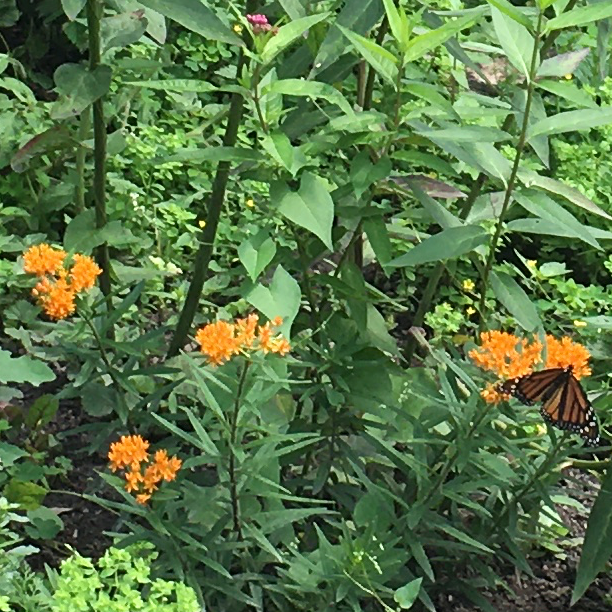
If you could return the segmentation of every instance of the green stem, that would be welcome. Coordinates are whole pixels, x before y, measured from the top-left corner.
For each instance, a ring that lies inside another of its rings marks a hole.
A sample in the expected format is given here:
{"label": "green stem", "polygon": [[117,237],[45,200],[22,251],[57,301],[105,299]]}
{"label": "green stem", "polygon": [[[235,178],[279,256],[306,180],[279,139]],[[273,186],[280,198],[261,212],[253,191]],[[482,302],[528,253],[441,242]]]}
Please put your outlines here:
{"label": "green stem", "polygon": [[[103,107],[103,96],[93,103],[94,151],[94,169],[93,188],[95,208],[96,227],[100,229],[105,228],[107,221],[107,217],[105,201],[106,175],[106,128]],[[99,0],[87,0],[87,21],[89,45],[89,68],[92,73],[101,65],[100,27],[103,10],[103,2]],[[107,308],[110,312],[112,306],[111,293],[110,258],[107,242],[98,247],[96,259],[102,270],[100,278],[100,287],[106,298]]]}
{"label": "green stem", "polygon": [[246,359],[240,376],[234,407],[230,419],[230,434],[229,457],[229,464],[228,469],[230,488],[230,497],[232,510],[233,528],[239,541],[243,541],[240,513],[240,507],[239,503],[235,447],[237,443],[238,419],[243,391],[250,362]]}
{"label": "green stem", "polygon": [[252,97],[258,118],[263,131],[263,132],[267,134],[269,130],[261,109],[259,90],[260,73],[261,67],[259,64],[255,69],[253,74],[253,78]]}
{"label": "green stem", "polygon": [[558,439],[556,444],[551,448],[547,456],[537,469],[536,469],[528,480],[518,493],[514,495],[512,501],[507,502],[504,506],[503,510],[499,513],[493,525],[493,530],[496,530],[504,519],[508,514],[512,506],[516,506],[532,487],[541,476],[547,473],[551,464],[557,461],[557,455],[559,451],[563,446],[569,435],[568,432],[563,432],[563,435]]}
{"label": "green stem", "polygon": [[86,152],[83,142],[87,137],[90,127],[90,121],[91,117],[89,107],[81,113],[78,131],[79,146],[76,153],[76,168],[75,205],[77,215],[85,211],[85,174]]}
{"label": "green stem", "polygon": [[535,85],[535,75],[538,67],[537,62],[543,15],[540,11],[538,18],[529,74],[529,81],[527,89],[527,94],[521,129],[517,145],[515,158],[505,191],[504,198],[494,234],[489,247],[489,251],[484,268],[481,280],[479,310],[480,321],[479,332],[483,331],[486,318],[486,295],[490,273],[494,262],[496,250],[502,234],[505,215],[509,206],[517,177],[523,152],[526,144],[530,113]]}
{"label": "green stem", "polygon": [[[212,255],[218,226],[223,207],[231,166],[229,161],[223,161],[218,164],[212,187],[206,218],[206,224],[201,234],[199,247],[195,259],[193,275],[174,335],[170,343],[168,351],[168,357],[175,356],[184,345],[196,313],[204,284],[207,276]],[[241,93],[236,92],[232,94],[226,130],[223,140],[223,146],[232,146],[236,143],[238,131],[242,117],[244,101]],[[240,76],[248,60],[245,54],[241,49],[236,73]],[[258,0],[247,0],[246,14],[255,12]]]}

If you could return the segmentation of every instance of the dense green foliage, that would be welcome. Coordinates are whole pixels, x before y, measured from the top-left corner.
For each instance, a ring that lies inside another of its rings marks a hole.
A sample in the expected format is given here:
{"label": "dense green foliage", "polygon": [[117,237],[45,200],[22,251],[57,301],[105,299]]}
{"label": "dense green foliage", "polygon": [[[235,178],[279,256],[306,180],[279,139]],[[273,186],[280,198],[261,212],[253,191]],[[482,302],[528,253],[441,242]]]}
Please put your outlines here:
{"label": "dense green foliage", "polygon": [[[509,565],[529,574],[529,559],[543,549],[563,555],[558,541],[567,534],[558,507],[575,505],[566,465],[603,473],[602,449],[582,448],[579,438],[545,426],[537,411],[512,403],[487,403],[483,388],[510,373],[481,371],[468,354],[481,342],[479,332],[504,329],[519,338],[569,337],[590,352],[593,376],[580,382],[593,395],[604,447],[607,443],[610,342],[602,332],[612,328],[612,259],[605,251],[612,237],[612,177],[607,159],[612,143],[612,78],[608,74],[611,9],[607,3],[542,0],[519,7],[504,0],[419,2],[415,0],[279,0],[273,3],[178,0],[0,0],[0,190],[0,491],[13,505],[0,506],[0,610],[198,610],[347,610],[435,609],[442,593],[486,606],[481,590],[496,584]],[[30,571],[24,559],[35,551],[15,546],[22,536],[42,546],[62,537],[63,518],[45,504],[51,490],[62,490],[82,456],[105,456],[124,434],[149,440],[150,471],[117,452],[88,499],[116,513],[115,544],[98,563],[75,554],[47,576]],[[60,286],[85,255],[94,257],[102,271],[94,286],[60,295],[74,309],[61,315],[43,284],[36,285],[28,253],[43,242],[62,250],[65,260],[37,276]],[[598,501],[591,518],[575,593],[579,598],[609,559],[609,507]],[[84,446],[75,455],[52,426],[74,400],[83,413]],[[247,318],[254,311],[260,318],[251,338],[244,328],[210,324]],[[142,559],[133,542],[147,542],[156,552]],[[19,536],[7,524],[27,512]],[[170,471],[162,450],[181,463]]]}

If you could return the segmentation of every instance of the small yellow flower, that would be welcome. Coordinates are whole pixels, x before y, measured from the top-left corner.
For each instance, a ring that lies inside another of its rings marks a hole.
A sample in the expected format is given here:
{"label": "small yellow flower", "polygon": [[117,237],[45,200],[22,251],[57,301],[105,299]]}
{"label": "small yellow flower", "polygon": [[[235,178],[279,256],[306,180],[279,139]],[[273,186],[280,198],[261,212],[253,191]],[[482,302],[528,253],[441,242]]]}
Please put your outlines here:
{"label": "small yellow flower", "polygon": [[573,322],[575,327],[585,327],[587,326],[587,322],[579,320],[576,320]]}
{"label": "small yellow flower", "polygon": [[245,203],[247,207],[252,208],[256,207],[255,206],[255,203],[253,199],[247,199]]}
{"label": "small yellow flower", "polygon": [[537,267],[537,261],[535,260],[527,260],[526,263],[527,267],[534,269]]}
{"label": "small yellow flower", "polygon": [[474,290],[475,286],[475,284],[472,280],[468,279],[467,279],[463,281],[463,289],[466,291],[470,291]]}
{"label": "small yellow flower", "polygon": [[201,229],[205,228],[206,224],[206,221],[204,220],[200,220],[199,219],[198,224]]}
{"label": "small yellow flower", "polygon": [[239,24],[235,24],[233,27],[234,32],[238,34],[242,33],[243,29],[243,27]]}
{"label": "small yellow flower", "polygon": [[476,311],[472,306],[468,306],[466,310],[467,317],[468,316],[470,316],[476,313]]}
{"label": "small yellow flower", "polygon": [[573,74],[569,73],[564,76],[564,78],[567,80],[571,80],[573,78]]}

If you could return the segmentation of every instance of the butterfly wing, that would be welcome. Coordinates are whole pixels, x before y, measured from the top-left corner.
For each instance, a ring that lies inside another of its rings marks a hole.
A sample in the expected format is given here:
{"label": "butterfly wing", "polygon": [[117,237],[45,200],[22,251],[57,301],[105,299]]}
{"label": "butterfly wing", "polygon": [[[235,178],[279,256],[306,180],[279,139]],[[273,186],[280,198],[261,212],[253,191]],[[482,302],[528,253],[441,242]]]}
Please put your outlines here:
{"label": "butterfly wing", "polygon": [[559,429],[571,431],[577,433],[590,445],[596,446],[599,441],[599,430],[594,411],[588,398],[577,379],[570,372],[564,384],[560,385],[553,393],[543,400],[541,411],[543,418],[548,422]]}
{"label": "butterfly wing", "polygon": [[513,396],[526,405],[532,405],[551,397],[563,384],[571,373],[562,368],[552,368],[544,370],[533,372],[527,375],[507,380],[500,387],[500,391]]}

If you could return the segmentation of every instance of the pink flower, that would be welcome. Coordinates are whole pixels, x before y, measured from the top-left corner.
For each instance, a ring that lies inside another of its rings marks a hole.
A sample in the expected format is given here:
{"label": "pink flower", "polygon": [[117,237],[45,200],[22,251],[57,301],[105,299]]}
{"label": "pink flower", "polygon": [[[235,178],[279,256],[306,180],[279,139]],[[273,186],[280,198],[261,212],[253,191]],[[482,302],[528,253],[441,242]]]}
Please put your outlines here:
{"label": "pink flower", "polygon": [[253,15],[246,15],[247,21],[251,24],[252,28],[254,34],[260,34],[265,33],[270,31],[275,35],[279,29],[270,25],[266,16],[262,14],[255,14]]}

